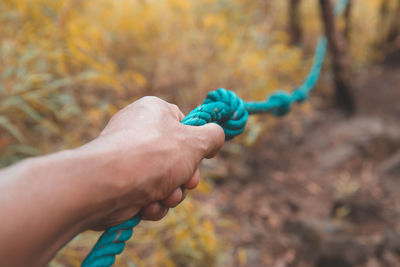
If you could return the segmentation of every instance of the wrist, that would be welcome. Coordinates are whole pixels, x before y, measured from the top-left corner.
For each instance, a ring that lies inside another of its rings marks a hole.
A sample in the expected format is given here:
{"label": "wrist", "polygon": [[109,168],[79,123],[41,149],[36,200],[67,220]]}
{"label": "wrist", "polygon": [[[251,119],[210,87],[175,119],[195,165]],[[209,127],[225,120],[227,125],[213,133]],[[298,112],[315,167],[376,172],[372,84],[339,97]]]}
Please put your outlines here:
{"label": "wrist", "polygon": [[[126,207],[133,208],[137,207],[137,213],[146,203],[146,198],[140,189],[144,176],[137,177],[137,173],[145,174],[142,172],[136,172],[141,167],[140,155],[136,155],[130,151],[141,151],[137,145],[131,143],[124,146],[116,144],[111,140],[107,140],[107,137],[100,137],[83,146],[70,151],[71,155],[71,161],[75,167],[76,173],[72,175],[73,184],[80,192],[82,202],[80,207],[79,212],[87,223],[87,228],[92,228],[100,221],[115,212]],[[116,138],[119,140],[125,140],[122,138]]]}

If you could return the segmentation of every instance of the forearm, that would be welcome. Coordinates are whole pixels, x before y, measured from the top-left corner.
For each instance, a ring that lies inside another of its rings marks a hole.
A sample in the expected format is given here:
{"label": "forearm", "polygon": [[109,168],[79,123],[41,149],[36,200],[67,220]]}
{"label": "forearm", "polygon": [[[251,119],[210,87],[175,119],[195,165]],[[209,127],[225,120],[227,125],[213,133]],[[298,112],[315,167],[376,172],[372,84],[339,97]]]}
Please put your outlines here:
{"label": "forearm", "polygon": [[47,156],[29,159],[4,170],[0,171],[0,216],[2,220],[0,230],[0,266],[44,266],[63,245],[90,225],[90,221],[95,219],[98,210],[105,205],[113,205],[113,202],[107,202],[93,194],[98,189],[96,184],[93,169],[98,165],[109,164],[103,161],[110,158],[75,150],[69,150]]}

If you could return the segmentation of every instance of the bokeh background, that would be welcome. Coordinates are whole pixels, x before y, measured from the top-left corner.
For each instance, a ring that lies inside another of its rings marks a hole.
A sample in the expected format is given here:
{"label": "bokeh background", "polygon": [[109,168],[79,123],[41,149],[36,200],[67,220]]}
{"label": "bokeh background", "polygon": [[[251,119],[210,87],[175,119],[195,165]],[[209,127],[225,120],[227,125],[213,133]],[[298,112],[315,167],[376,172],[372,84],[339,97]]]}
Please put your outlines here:
{"label": "bokeh background", "polygon": [[[398,178],[400,162],[400,111],[399,32],[400,1],[396,0],[353,0],[345,16],[336,20],[339,34],[343,35],[356,109],[349,117],[334,102],[335,84],[329,54],[319,82],[309,102],[295,107],[286,117],[277,119],[268,115],[251,117],[245,134],[226,144],[217,158],[205,161],[202,167],[202,181],[199,188],[161,222],[140,224],[122,255],[118,257],[116,266],[316,266],[320,267],[339,266],[400,266],[399,198],[396,193],[400,188]],[[28,157],[79,146],[96,137],[109,119],[117,110],[145,95],[154,95],[176,104],[186,113],[202,102],[208,91],[223,87],[234,91],[245,100],[264,100],[270,93],[280,89],[289,91],[301,84],[311,65],[317,39],[324,31],[319,0],[256,1],[246,0],[63,0],[0,0],[0,166],[4,167]],[[100,233],[87,232],[78,236],[59,253],[49,266],[78,266],[95,242]]]}

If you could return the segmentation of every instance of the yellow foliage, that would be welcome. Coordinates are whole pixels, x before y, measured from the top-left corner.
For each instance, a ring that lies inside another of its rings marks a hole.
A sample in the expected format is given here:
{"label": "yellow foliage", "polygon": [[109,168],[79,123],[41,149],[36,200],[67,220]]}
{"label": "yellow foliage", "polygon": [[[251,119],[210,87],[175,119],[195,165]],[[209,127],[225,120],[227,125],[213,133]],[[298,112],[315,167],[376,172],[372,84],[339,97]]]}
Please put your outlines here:
{"label": "yellow foliage", "polygon": [[246,251],[244,249],[240,248],[239,250],[238,248],[238,259],[240,266],[246,266],[247,264],[247,260]]}

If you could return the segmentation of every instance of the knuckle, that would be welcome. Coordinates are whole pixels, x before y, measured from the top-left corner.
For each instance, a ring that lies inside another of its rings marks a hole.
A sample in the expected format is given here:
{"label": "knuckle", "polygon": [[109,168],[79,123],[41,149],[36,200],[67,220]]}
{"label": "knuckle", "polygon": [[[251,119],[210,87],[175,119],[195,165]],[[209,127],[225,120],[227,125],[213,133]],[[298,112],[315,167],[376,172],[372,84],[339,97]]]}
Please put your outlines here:
{"label": "knuckle", "polygon": [[143,102],[145,103],[152,104],[150,103],[157,104],[163,104],[167,103],[163,100],[157,97],[153,96],[145,96],[138,100],[143,103]]}
{"label": "knuckle", "polygon": [[162,99],[155,96],[146,96],[142,97],[139,101],[150,103],[155,103],[164,102],[164,100],[162,100]]}
{"label": "knuckle", "polygon": [[184,117],[184,116],[182,112],[179,107],[175,104],[168,103],[171,113],[171,114],[175,114],[174,115],[179,117],[180,119]]}
{"label": "knuckle", "polygon": [[169,103],[168,102],[169,106],[173,109],[172,110],[176,111],[180,111],[179,107],[175,104]]}
{"label": "knuckle", "polygon": [[225,133],[222,127],[219,125],[215,123],[212,124],[215,129],[216,134],[215,135],[216,140],[217,138],[218,143],[220,143],[224,142],[225,138]]}
{"label": "knuckle", "polygon": [[201,153],[202,154],[206,154],[208,152],[209,148],[209,144],[208,137],[204,135],[198,135],[196,136],[196,140],[197,146],[198,148]]}

